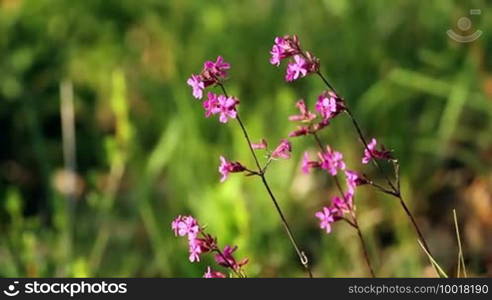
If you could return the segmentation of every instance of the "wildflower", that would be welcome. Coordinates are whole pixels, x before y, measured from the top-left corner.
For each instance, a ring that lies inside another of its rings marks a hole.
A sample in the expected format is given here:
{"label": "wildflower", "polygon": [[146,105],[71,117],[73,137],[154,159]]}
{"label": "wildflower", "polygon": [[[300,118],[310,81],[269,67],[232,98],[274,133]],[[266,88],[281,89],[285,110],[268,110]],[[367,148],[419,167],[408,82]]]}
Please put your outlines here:
{"label": "wildflower", "polygon": [[290,82],[303,77],[310,73],[318,72],[319,68],[319,60],[308,52],[302,52],[297,36],[287,36],[281,37],[276,37],[275,42],[270,53],[271,54],[270,63],[279,67],[281,60],[293,57],[293,60],[290,61],[287,67],[285,78],[286,81]]}
{"label": "wildflower", "polygon": [[224,182],[227,178],[229,173],[242,172],[245,170],[245,167],[243,166],[238,162],[230,162],[226,160],[223,156],[220,156],[220,161],[221,163],[219,167],[219,171],[222,175],[221,180],[219,181]]}
{"label": "wildflower", "polygon": [[286,81],[290,82],[295,80],[306,76],[308,72],[308,68],[309,66],[307,61],[300,55],[295,55],[294,57],[294,61],[292,61],[288,64],[286,73],[285,78]]}
{"label": "wildflower", "polygon": [[[189,260],[192,262],[196,262],[200,261],[200,254],[211,251],[216,248],[216,242],[214,238],[210,235],[203,233],[196,219],[191,216],[183,216],[179,215],[172,222],[171,226],[176,236],[188,236],[189,256]],[[197,236],[201,231],[204,238],[198,238]]]}
{"label": "wildflower", "polygon": [[215,255],[215,261],[220,265],[226,267],[232,268],[235,270],[240,269],[243,265],[247,264],[249,260],[246,258],[238,262],[234,257],[233,254],[237,249],[237,245],[233,247],[226,245],[221,253]]}
{"label": "wildflower", "polygon": [[266,149],[268,144],[267,145],[267,141],[265,139],[261,139],[259,143],[253,143],[252,142],[251,147],[256,150],[262,149]]}
{"label": "wildflower", "polygon": [[236,106],[239,104],[239,100],[234,97],[227,97],[223,95],[217,95],[213,93],[209,92],[207,95],[207,100],[203,101],[203,106],[205,110],[205,116],[210,117],[211,115],[220,114],[219,121],[222,123],[226,123],[229,118],[237,118],[237,110]]}
{"label": "wildflower", "polygon": [[203,106],[205,110],[205,115],[206,117],[210,117],[212,115],[216,114],[220,112],[218,97],[216,94],[209,92],[207,95],[207,101],[206,99],[203,103]]}
{"label": "wildflower", "polygon": [[204,67],[202,72],[203,76],[206,80],[212,81],[213,83],[217,83],[219,82],[227,76],[227,74],[226,70],[230,69],[230,64],[224,61],[224,59],[220,56],[218,56],[215,62],[211,61],[207,61],[204,63]]}
{"label": "wildflower", "polygon": [[367,164],[372,158],[379,159],[390,159],[392,158],[391,153],[392,152],[386,149],[382,146],[381,150],[377,150],[376,148],[377,142],[375,138],[372,138],[370,143],[368,144],[366,149],[364,151],[364,155],[362,159],[362,164]]}
{"label": "wildflower", "polygon": [[310,133],[310,130],[308,126],[297,126],[299,127],[295,130],[289,133],[288,137],[295,137],[307,135]]}
{"label": "wildflower", "polygon": [[318,96],[318,100],[315,107],[316,109],[321,115],[325,120],[329,120],[333,118],[341,112],[345,110],[345,106],[343,101],[338,95],[331,91],[326,91]]}
{"label": "wildflower", "polygon": [[301,99],[296,103],[296,107],[299,109],[300,113],[299,115],[293,115],[289,117],[289,121],[294,121],[309,122],[316,118],[316,115],[308,110],[305,103],[303,99]]}
{"label": "wildflower", "polygon": [[206,272],[203,276],[203,278],[226,278],[226,275],[218,271],[212,270],[209,265]]}
{"label": "wildflower", "polygon": [[223,95],[219,95],[217,99],[217,102],[218,110],[220,114],[219,121],[222,123],[227,123],[228,119],[231,118],[236,118],[237,116],[237,111],[236,107],[239,102],[238,98],[232,97],[227,97]]}
{"label": "wildflower", "polygon": [[354,192],[356,187],[367,183],[367,180],[359,175],[357,172],[350,170],[345,170],[346,180],[347,186],[349,191]]}
{"label": "wildflower", "polygon": [[200,254],[203,252],[201,247],[200,240],[195,237],[191,237],[190,239],[189,237],[189,258],[190,262],[199,262],[200,260]]}
{"label": "wildflower", "polygon": [[214,61],[206,61],[200,74],[198,75],[192,74],[190,78],[188,78],[187,83],[192,89],[193,96],[198,99],[201,99],[203,96],[203,90],[207,87],[214,84],[219,84],[227,75],[226,70],[230,69],[230,64],[224,61],[224,59],[219,55],[214,63]]}
{"label": "wildflower", "polygon": [[344,170],[345,168],[345,164],[343,160],[343,155],[339,152],[335,151],[330,148],[330,146],[327,146],[325,152],[319,154],[321,161],[320,167],[326,170],[333,176],[337,175],[337,170],[339,169]]}
{"label": "wildflower", "polygon": [[171,226],[176,236],[183,236],[188,235],[189,237],[192,236],[196,236],[200,230],[200,228],[197,221],[191,216],[183,216],[179,215],[174,221],[173,219]]}
{"label": "wildflower", "polygon": [[288,140],[284,139],[280,141],[281,142],[273,152],[272,151],[271,157],[273,158],[277,158],[288,159],[291,157],[291,153],[292,149],[291,144]]}
{"label": "wildflower", "polygon": [[321,229],[325,229],[326,233],[330,233],[331,231],[331,224],[336,221],[335,220],[333,215],[331,209],[325,206],[322,211],[316,212],[315,215],[320,221],[320,227]]}
{"label": "wildflower", "polygon": [[192,76],[187,80],[187,84],[192,87],[192,91],[193,95],[196,99],[201,99],[203,96],[203,90],[205,87],[204,83],[199,75],[196,75],[192,74]]}
{"label": "wildflower", "polygon": [[282,60],[296,54],[300,54],[300,47],[298,39],[296,35],[292,36],[287,35],[283,37],[276,37],[274,41],[274,46],[273,44],[272,49],[270,52],[271,55],[270,62],[273,65],[279,66],[281,61]]}
{"label": "wildflower", "polygon": [[331,208],[331,210],[334,216],[335,220],[338,220],[342,218],[344,214],[350,212],[353,208],[353,193],[349,192],[348,192],[343,195],[343,197],[334,196],[332,199]]}
{"label": "wildflower", "polygon": [[320,163],[316,161],[312,161],[309,159],[309,155],[308,152],[305,152],[303,156],[301,167],[301,169],[305,174],[309,173],[310,169],[314,168],[318,168],[320,167]]}

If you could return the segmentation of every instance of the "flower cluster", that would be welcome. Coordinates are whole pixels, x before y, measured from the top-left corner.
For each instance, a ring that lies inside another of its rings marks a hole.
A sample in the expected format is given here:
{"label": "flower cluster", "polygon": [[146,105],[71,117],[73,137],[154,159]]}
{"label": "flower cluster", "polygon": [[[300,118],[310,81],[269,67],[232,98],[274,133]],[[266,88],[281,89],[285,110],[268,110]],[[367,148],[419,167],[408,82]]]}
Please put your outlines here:
{"label": "flower cluster", "polygon": [[328,121],[333,118],[346,109],[345,104],[342,98],[340,98],[337,94],[332,91],[324,91],[318,98],[315,108],[320,113],[324,120]]}
{"label": "flower cluster", "polygon": [[270,63],[273,65],[279,66],[282,60],[291,58],[287,66],[285,77],[286,81],[290,82],[308,75],[308,74],[318,72],[319,68],[319,60],[308,52],[303,52],[298,39],[296,35],[292,36],[287,35],[283,37],[276,37],[270,53],[271,54]]}
{"label": "flower cluster", "polygon": [[224,61],[224,59],[220,56],[218,56],[215,62],[211,61],[206,61],[200,74],[196,75],[192,73],[191,77],[187,80],[187,84],[192,88],[193,96],[197,99],[201,99],[203,96],[203,90],[207,87],[219,83],[226,78],[227,74],[226,70],[230,69],[230,64]]}
{"label": "flower cluster", "polygon": [[189,250],[189,259],[191,262],[200,261],[200,254],[208,251],[216,247],[215,242],[213,238],[209,236],[205,236],[205,238],[199,238],[197,234],[201,233],[201,229],[197,221],[191,216],[178,216],[174,221],[173,219],[171,226],[176,236],[187,236],[188,240]]}
{"label": "flower cluster", "polygon": [[347,187],[347,192],[344,193],[342,197],[336,196],[332,197],[330,206],[325,206],[322,210],[315,213],[315,216],[319,219],[320,223],[320,228],[325,230],[329,234],[331,230],[332,223],[343,219],[345,214],[354,212],[355,208],[353,201],[355,190],[357,186],[367,183],[367,180],[360,176],[354,171],[349,170],[345,170],[346,181]]}
{"label": "flower cluster", "polygon": [[[230,269],[238,274],[242,274],[242,267],[248,263],[248,258],[238,261],[234,258],[233,253],[237,248],[237,246],[231,247],[226,245],[221,252],[217,245],[217,239],[211,235],[204,232],[204,230],[198,223],[196,219],[191,216],[183,216],[179,215],[171,222],[171,227],[176,236],[186,236],[188,240],[189,252],[189,258],[190,262],[200,262],[200,256],[205,253],[215,252],[217,254],[214,257],[217,264]],[[215,271],[208,267],[207,271],[204,275],[205,278],[225,278],[226,276],[222,272]]]}
{"label": "flower cluster", "polygon": [[[192,93],[195,98],[199,99],[203,99],[203,90],[207,87],[216,84],[220,84],[226,78],[227,74],[226,70],[230,69],[230,64],[224,61],[222,57],[218,56],[215,62],[213,61],[206,61],[200,74],[192,74],[190,78],[187,80],[187,84],[192,88]],[[210,92],[207,95],[206,99],[202,104],[205,111],[205,116],[208,117],[218,114],[220,123],[227,123],[230,118],[235,119],[237,116],[237,106],[240,100],[235,97],[229,97],[225,95],[220,95]]]}
{"label": "flower cluster", "polygon": [[319,95],[315,107],[320,116],[321,121],[314,123],[312,122],[318,117],[317,114],[308,110],[305,101],[302,99],[297,102],[296,106],[299,110],[299,114],[290,116],[288,120],[304,123],[295,130],[289,133],[289,137],[297,137],[315,133],[329,125],[329,121],[345,110],[345,105],[343,99],[331,91],[325,91]]}
{"label": "flower cluster", "polygon": [[326,151],[321,153],[319,153],[320,163],[320,167],[325,170],[330,174],[333,176],[337,175],[337,173],[338,169],[343,170],[345,170],[345,164],[343,160],[343,154],[337,151],[332,150],[330,146],[326,146]]}
{"label": "flower cluster", "polygon": [[353,213],[355,209],[353,202],[356,187],[368,183],[368,180],[361,176],[357,172],[346,169],[346,165],[343,159],[343,154],[337,151],[333,150],[330,146],[326,146],[326,150],[318,153],[319,160],[311,160],[308,153],[305,152],[302,160],[301,169],[304,173],[308,173],[311,169],[316,168],[324,169],[332,176],[336,176],[340,170],[345,176],[347,190],[344,194],[340,189],[340,193],[344,195],[332,197],[330,206],[325,206],[322,210],[315,213],[315,216],[320,220],[320,227],[330,234],[332,223],[342,219],[346,213]]}
{"label": "flower cluster", "polygon": [[210,117],[211,115],[220,114],[219,121],[222,123],[227,123],[228,119],[237,117],[237,110],[236,106],[239,104],[239,100],[234,97],[227,97],[223,95],[219,95],[209,92],[207,95],[207,100],[203,101],[203,106],[205,110],[205,116]]}
{"label": "flower cluster", "polygon": [[385,149],[384,144],[381,148],[381,150],[377,150],[376,148],[377,142],[375,138],[372,138],[370,143],[368,144],[366,149],[364,151],[364,155],[362,159],[362,163],[365,164],[369,163],[370,160],[374,158],[375,159],[388,159],[386,160],[392,159],[391,152],[390,150]]}

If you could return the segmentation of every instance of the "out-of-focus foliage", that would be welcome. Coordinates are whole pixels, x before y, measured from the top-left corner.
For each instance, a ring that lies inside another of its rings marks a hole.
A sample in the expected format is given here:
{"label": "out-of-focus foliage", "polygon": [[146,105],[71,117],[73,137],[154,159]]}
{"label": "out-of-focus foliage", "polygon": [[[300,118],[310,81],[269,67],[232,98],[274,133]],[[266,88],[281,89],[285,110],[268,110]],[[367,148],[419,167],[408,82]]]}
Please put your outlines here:
{"label": "out-of-focus foliage", "polygon": [[[195,264],[188,263],[186,242],[173,236],[169,224],[177,214],[193,214],[219,238],[219,244],[238,244],[240,257],[249,256],[248,276],[304,276],[271,203],[257,178],[233,174],[225,183],[219,184],[218,157],[222,154],[251,166],[253,162],[236,123],[221,125],[217,120],[204,118],[200,103],[193,99],[185,78],[201,69],[203,61],[221,55],[233,65],[227,85],[230,92],[241,99],[240,111],[254,141],[265,137],[273,146],[293,128],[286,117],[295,112],[294,101],[304,97],[311,106],[324,87],[318,78],[305,78],[289,85],[283,81],[283,71],[267,63],[274,36],[297,33],[303,45],[321,59],[322,69],[346,99],[369,136],[376,136],[401,159],[404,197],[415,212],[438,262],[451,274],[455,271],[458,253],[451,208],[457,208],[467,271],[474,275],[492,275],[492,73],[491,4],[486,1],[347,1],[297,1],[71,0],[0,0],[0,276],[201,276],[210,260]],[[315,149],[311,139],[294,139],[292,160],[273,162],[267,174],[299,241],[308,252],[316,276],[367,276],[355,232],[345,224],[336,224],[332,235],[323,234],[313,215],[335,191],[326,174],[301,175],[298,160],[304,149]],[[378,276],[435,276],[406,216],[394,199],[362,186],[357,196],[357,210]],[[323,132],[322,139],[344,152],[350,167],[377,177],[372,167],[359,164],[362,151],[348,120],[340,116]],[[60,108],[60,88],[64,82],[73,85],[76,141],[76,174],[65,171]],[[449,39],[446,33],[462,15],[471,17],[474,29],[485,31],[480,39],[465,45]],[[469,16],[470,7],[483,10],[480,16]],[[71,178],[76,183],[72,189],[65,188]]]}

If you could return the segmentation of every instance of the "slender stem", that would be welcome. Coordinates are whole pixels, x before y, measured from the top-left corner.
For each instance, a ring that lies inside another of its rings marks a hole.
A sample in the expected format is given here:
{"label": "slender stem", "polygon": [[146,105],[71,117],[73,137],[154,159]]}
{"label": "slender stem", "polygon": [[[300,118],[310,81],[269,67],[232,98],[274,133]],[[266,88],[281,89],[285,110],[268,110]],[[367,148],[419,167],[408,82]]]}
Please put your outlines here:
{"label": "slender stem", "polygon": [[[349,220],[349,219],[344,217],[343,219],[349,224],[356,229],[362,248],[365,260],[370,272],[372,277],[374,278],[375,276],[369,257],[366,245],[359,227],[355,212],[352,212],[352,217],[353,221]],[[335,176],[331,176],[333,177],[338,190],[340,194],[343,199],[347,200],[344,193],[338,178],[335,174]],[[323,151],[324,148],[322,143],[319,137],[315,131],[313,135],[321,151]]]}
{"label": "slender stem", "polygon": [[319,137],[315,131],[313,134],[313,135],[316,141],[318,146],[323,153],[324,149],[324,148],[322,143]]}
{"label": "slender stem", "polygon": [[345,217],[343,217],[341,218],[351,226],[354,228],[357,228],[357,225],[349,219]]}
{"label": "slender stem", "polygon": [[[372,161],[373,161],[381,173],[385,178],[392,190],[393,191],[388,191],[384,188],[383,191],[399,199],[400,203],[408,217],[409,217],[416,232],[423,245],[426,249],[428,253],[432,256],[431,252],[425,239],[413,215],[408,208],[402,197],[400,189],[399,177],[398,175],[397,180],[396,187],[390,180],[385,173],[377,160],[373,157]],[[345,103],[346,111],[347,114],[351,120],[353,125],[355,128],[360,139],[364,145],[365,149],[368,149],[368,144],[357,121]],[[323,82],[334,92],[338,94],[334,87],[327,80],[319,70],[317,73]],[[371,151],[368,152],[373,156]]]}
{"label": "slender stem", "polygon": [[[252,144],[247,131],[238,113],[236,119],[240,126],[244,136],[255,162],[258,169],[258,173],[261,178],[262,182],[270,197],[280,217],[283,226],[289,238],[289,239],[297,254],[301,263],[307,271],[310,278],[314,277],[309,266],[309,261],[305,253],[301,250],[296,241],[288,223],[269,185],[265,176],[265,169],[262,168],[260,164],[256,154],[252,146]],[[227,91],[223,85],[219,84],[225,96],[228,97]]]}
{"label": "slender stem", "polygon": [[392,196],[398,197],[398,193],[397,195],[393,190],[390,190],[376,183],[371,180],[368,180],[367,184],[368,184],[376,188],[382,192],[388,194]]}
{"label": "slender stem", "polygon": [[400,194],[398,197],[401,204],[405,212],[410,219],[416,231],[419,238],[422,242],[423,245],[426,249],[428,253],[432,256],[432,253],[431,253],[427,243],[413,215],[410,211],[408,207],[401,196]]}
{"label": "slender stem", "polygon": [[276,199],[267,182],[266,178],[263,173],[261,176],[262,181],[270,196],[281,219],[284,228],[302,264],[308,273],[309,277],[313,279],[313,276],[309,266],[309,262],[307,257],[303,251],[301,251],[296,241],[288,223]]}
{"label": "slender stem", "polygon": [[353,214],[353,219],[358,236],[361,243],[361,245],[367,266],[370,272],[372,277],[374,278],[376,277],[373,269],[369,259],[369,256],[366,244],[365,242],[356,217],[355,212]]}

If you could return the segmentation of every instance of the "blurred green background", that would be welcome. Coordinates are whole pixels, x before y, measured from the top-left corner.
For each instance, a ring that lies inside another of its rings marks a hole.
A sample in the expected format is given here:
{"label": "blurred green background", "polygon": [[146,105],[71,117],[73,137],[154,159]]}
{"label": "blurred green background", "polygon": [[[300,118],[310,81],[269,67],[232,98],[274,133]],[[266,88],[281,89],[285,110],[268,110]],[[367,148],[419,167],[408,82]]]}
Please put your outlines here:
{"label": "blurred green background", "polygon": [[[250,166],[254,164],[235,121],[222,126],[216,118],[205,119],[200,103],[193,99],[185,79],[201,70],[203,61],[221,55],[232,64],[227,89],[241,99],[240,111],[253,140],[266,138],[272,146],[296,126],[287,121],[297,99],[304,97],[311,107],[324,87],[317,77],[308,77],[288,85],[283,79],[283,70],[267,63],[274,36],[298,33],[303,46],[321,59],[322,69],[349,103],[368,136],[374,136],[394,150],[402,165],[402,186],[405,199],[415,214],[439,263],[451,274],[455,273],[458,252],[451,211],[457,209],[468,273],[478,276],[492,276],[492,71],[491,4],[487,1],[384,1],[295,1],[73,0],[0,0],[0,276],[84,276],[201,277],[211,260],[190,264],[185,239],[174,237],[169,224],[177,214],[194,214],[222,244],[238,244],[238,257],[249,257],[248,277],[305,276],[258,178],[234,174],[224,183],[219,183],[219,154]],[[319,228],[313,213],[327,203],[335,190],[331,180],[322,172],[304,176],[299,170],[299,157],[305,150],[316,149],[311,139],[293,139],[293,159],[272,163],[267,175],[302,247],[308,252],[316,276],[368,276],[355,232],[344,223],[336,224],[333,233],[327,236]],[[416,240],[413,230],[396,200],[363,186],[357,194],[358,214],[378,276],[435,276]],[[322,134],[322,139],[344,153],[350,168],[378,177],[371,165],[361,166],[362,149],[348,120],[340,116]],[[466,15],[474,22],[467,35],[480,28],[485,33],[471,44],[456,43],[445,34],[448,29],[457,30],[457,20]],[[471,8],[481,9],[481,16],[469,16]]]}

